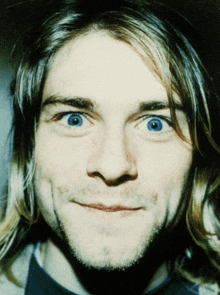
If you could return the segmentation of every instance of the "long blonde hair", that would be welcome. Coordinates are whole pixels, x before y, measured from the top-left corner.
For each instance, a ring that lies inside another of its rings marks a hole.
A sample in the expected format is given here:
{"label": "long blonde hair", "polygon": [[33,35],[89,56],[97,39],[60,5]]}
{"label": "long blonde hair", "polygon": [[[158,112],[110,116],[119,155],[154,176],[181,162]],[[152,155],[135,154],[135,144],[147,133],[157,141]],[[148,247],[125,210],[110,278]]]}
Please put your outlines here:
{"label": "long blonde hair", "polygon": [[[202,63],[203,52],[200,52],[201,42],[197,33],[185,20],[158,4],[146,1],[131,1],[127,0],[105,1],[103,5],[97,6],[94,1],[75,0],[58,8],[53,12],[28,35],[24,54],[17,72],[14,87],[14,132],[13,155],[9,183],[7,208],[1,228],[0,241],[1,248],[0,256],[3,261],[10,256],[11,251],[22,239],[36,221],[39,214],[34,195],[33,179],[35,163],[34,149],[35,145],[35,136],[40,110],[42,93],[49,66],[58,49],[71,39],[92,30],[104,30],[114,38],[119,39],[129,44],[140,54],[152,71],[166,88],[175,129],[179,136],[184,140],[175,115],[174,93],[177,93],[182,100],[183,108],[187,116],[194,149],[193,165],[191,174],[192,178],[187,185],[187,189],[178,211],[180,216],[185,218],[188,230],[194,242],[185,249],[188,254],[189,261],[196,255],[196,251],[208,258],[207,267],[220,270],[219,254],[220,250],[220,242],[218,238],[220,221],[219,199],[220,177],[220,102],[212,83]],[[192,276],[196,277],[200,272],[199,265]],[[208,278],[204,272],[204,280],[210,280],[210,272]],[[174,261],[181,261],[181,259],[174,257]],[[178,215],[174,222],[178,224]],[[181,262],[177,266],[181,268]],[[200,253],[198,249],[203,249]]]}

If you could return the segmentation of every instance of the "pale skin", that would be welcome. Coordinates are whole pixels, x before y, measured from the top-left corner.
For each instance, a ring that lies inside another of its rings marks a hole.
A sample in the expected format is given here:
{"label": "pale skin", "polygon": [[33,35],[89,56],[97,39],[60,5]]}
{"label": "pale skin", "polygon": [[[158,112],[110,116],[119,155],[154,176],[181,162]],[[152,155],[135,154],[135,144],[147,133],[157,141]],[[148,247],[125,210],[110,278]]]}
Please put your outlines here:
{"label": "pale skin", "polygon": [[[51,65],[44,88],[42,109],[36,135],[36,162],[35,185],[38,204],[45,220],[64,242],[64,237],[74,255],[84,264],[100,269],[125,269],[133,265],[143,256],[145,251],[166,220],[170,221],[174,216],[180,200],[181,194],[192,160],[192,153],[186,116],[181,109],[177,110],[177,118],[183,133],[188,139],[188,143],[181,140],[172,126],[166,91],[160,82],[150,70],[142,59],[129,45],[111,38],[107,33],[93,32],[71,41],[58,51]],[[51,276],[67,288],[79,294],[89,294],[78,280],[74,269],[63,252],[49,239],[44,246],[44,266]],[[155,274],[151,287],[159,284],[167,276],[163,265]],[[178,97],[176,102],[180,104]]]}

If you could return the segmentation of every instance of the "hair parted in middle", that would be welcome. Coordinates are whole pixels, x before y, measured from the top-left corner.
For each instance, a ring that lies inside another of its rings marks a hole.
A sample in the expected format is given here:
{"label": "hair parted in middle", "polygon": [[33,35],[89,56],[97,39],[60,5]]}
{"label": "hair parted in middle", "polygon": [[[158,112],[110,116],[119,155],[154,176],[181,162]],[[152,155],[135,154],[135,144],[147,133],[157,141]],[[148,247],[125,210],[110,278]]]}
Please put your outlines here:
{"label": "hair parted in middle", "polygon": [[[220,182],[220,138],[219,134],[220,126],[220,103],[210,79],[201,61],[202,55],[200,48],[201,40],[192,27],[183,19],[163,6],[150,1],[133,1],[129,0],[107,1],[97,1],[76,0],[66,2],[49,14],[41,25],[29,34],[26,43],[26,49],[17,72],[14,88],[14,148],[9,185],[8,206],[0,237],[1,251],[1,257],[7,254],[11,247],[36,220],[38,214],[34,196],[33,179],[35,163],[35,136],[41,108],[43,90],[48,71],[55,55],[68,41],[93,32],[103,31],[114,39],[128,43],[142,58],[146,64],[167,90],[168,99],[175,130],[183,141],[185,140],[177,121],[175,111],[176,106],[175,95],[179,96],[188,121],[194,154],[188,185],[182,198],[174,223],[178,223],[183,214],[187,214],[187,220],[188,228],[195,241],[219,268],[217,258],[219,254],[220,244],[215,234],[215,228],[219,229],[219,202],[218,198]],[[208,229],[206,225],[205,216],[210,221]]]}

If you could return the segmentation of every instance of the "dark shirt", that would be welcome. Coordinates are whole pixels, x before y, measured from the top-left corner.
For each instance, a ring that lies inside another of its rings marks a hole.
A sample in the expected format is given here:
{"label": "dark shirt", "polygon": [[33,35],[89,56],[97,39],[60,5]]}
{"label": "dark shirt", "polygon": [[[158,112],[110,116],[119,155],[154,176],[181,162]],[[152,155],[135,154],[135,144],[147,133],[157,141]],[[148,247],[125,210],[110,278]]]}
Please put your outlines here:
{"label": "dark shirt", "polygon": [[[61,295],[59,294],[66,295],[78,295],[70,291],[65,288],[52,279],[38,263],[34,254],[33,253],[30,263],[28,278],[25,290],[25,295]],[[145,293],[145,295],[199,295],[198,287],[186,281],[179,281],[173,277],[169,278],[164,282],[153,290]]]}

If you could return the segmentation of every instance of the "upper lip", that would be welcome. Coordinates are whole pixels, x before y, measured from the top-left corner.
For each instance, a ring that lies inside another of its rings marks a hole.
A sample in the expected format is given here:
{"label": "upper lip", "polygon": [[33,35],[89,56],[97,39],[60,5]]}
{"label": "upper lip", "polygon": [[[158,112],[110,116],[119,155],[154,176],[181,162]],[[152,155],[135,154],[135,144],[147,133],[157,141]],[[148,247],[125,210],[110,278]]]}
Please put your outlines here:
{"label": "upper lip", "polygon": [[115,205],[107,206],[103,204],[99,203],[86,204],[75,202],[78,204],[82,206],[83,206],[99,210],[109,212],[126,211],[137,210],[143,208],[141,207],[131,207],[120,205]]}

